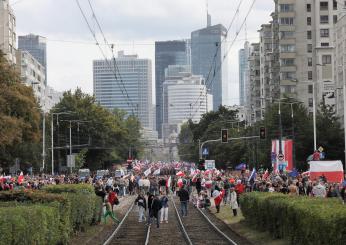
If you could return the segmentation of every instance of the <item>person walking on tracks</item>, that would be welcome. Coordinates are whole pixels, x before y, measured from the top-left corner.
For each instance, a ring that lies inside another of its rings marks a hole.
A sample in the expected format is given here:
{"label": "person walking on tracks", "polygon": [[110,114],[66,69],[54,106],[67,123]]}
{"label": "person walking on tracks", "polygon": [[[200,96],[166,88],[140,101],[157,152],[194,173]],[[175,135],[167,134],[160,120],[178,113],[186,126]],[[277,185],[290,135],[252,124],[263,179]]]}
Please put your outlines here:
{"label": "person walking on tracks", "polygon": [[164,220],[167,224],[168,222],[168,202],[169,200],[166,194],[163,191],[163,194],[160,200],[162,206],[160,216],[160,223],[163,223]]}
{"label": "person walking on tracks", "polygon": [[142,193],[139,193],[138,197],[136,198],[135,203],[138,207],[139,214],[139,218],[138,222],[142,222],[144,218],[144,221],[146,221],[145,212],[147,208],[147,205],[146,200],[143,196]]}
{"label": "person walking on tracks", "polygon": [[109,186],[107,189],[108,195],[105,202],[106,210],[106,211],[104,215],[104,223],[108,222],[107,221],[107,217],[110,216],[114,222],[120,223],[120,221],[116,218],[114,213],[113,210],[113,203],[111,202],[115,201],[116,196],[112,189]]}
{"label": "person walking on tracks", "polygon": [[148,225],[151,225],[153,217],[154,218],[156,219],[157,228],[159,228],[159,212],[162,207],[161,202],[156,194],[152,200],[150,212],[148,221]]}
{"label": "person walking on tracks", "polygon": [[177,192],[179,193],[177,193],[180,199],[181,209],[182,216],[185,217],[187,216],[187,212],[188,212],[187,206],[189,199],[189,195],[188,191],[184,188],[184,186]]}

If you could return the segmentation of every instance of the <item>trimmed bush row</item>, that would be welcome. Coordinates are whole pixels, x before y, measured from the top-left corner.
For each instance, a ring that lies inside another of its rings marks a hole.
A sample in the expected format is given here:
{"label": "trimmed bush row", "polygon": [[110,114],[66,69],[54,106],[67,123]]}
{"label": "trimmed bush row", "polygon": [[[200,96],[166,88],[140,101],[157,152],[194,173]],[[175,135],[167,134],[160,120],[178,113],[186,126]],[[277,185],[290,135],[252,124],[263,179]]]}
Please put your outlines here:
{"label": "trimmed bush row", "polygon": [[43,190],[49,193],[60,194],[69,200],[71,204],[71,208],[69,211],[69,213],[74,230],[84,230],[86,226],[97,222],[101,220],[101,215],[102,201],[100,197],[96,196],[95,192],[92,186],[84,184],[75,185],[67,184],[63,185],[49,186]]}
{"label": "trimmed bush row", "polygon": [[312,244],[316,245],[323,244],[346,244],[346,207],[337,199],[325,199],[296,196],[292,196],[275,193],[252,192],[242,195],[240,201],[242,212],[247,222],[255,228],[261,231],[268,231],[274,239],[283,238],[289,240],[291,244]]}
{"label": "trimmed bush row", "polygon": [[100,214],[101,214],[102,202],[101,198],[96,196],[91,185],[58,185],[48,187],[41,191],[20,191],[0,192],[0,215],[1,219],[0,226],[0,233],[1,235],[0,244],[67,244],[69,236],[73,230],[82,230],[87,226],[101,219]]}

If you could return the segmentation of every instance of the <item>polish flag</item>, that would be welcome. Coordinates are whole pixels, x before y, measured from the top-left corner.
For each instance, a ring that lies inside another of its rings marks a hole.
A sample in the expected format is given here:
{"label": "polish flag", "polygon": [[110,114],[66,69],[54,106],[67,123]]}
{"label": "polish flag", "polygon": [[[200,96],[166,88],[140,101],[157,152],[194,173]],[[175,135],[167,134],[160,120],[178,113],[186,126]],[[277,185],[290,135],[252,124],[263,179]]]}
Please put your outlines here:
{"label": "polish flag", "polygon": [[180,177],[177,182],[178,187],[181,188],[183,187],[183,181]]}
{"label": "polish flag", "polygon": [[24,176],[22,171],[19,176],[17,182],[19,183],[17,184],[22,184],[24,179]]}
{"label": "polish flag", "polygon": [[267,169],[262,177],[262,180],[266,180],[269,176],[269,172],[268,169]]}
{"label": "polish flag", "polygon": [[176,174],[176,176],[183,177],[185,175],[184,172],[180,171]]}
{"label": "polish flag", "polygon": [[197,181],[198,174],[195,174],[192,179],[192,182],[194,183],[198,182]]}
{"label": "polish flag", "polygon": [[336,182],[340,183],[343,181],[343,177],[344,173],[342,162],[340,160],[336,161],[311,161],[309,162],[310,166],[310,179],[313,180],[319,179],[323,174],[325,176],[328,182]]}

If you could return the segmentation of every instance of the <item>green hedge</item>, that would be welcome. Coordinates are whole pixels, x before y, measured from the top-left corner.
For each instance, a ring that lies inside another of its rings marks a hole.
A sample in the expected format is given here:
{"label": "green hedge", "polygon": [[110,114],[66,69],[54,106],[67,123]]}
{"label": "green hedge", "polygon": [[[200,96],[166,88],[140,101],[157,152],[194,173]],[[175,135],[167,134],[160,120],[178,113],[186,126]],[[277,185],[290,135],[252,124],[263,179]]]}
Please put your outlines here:
{"label": "green hedge", "polygon": [[102,199],[96,195],[94,189],[91,185],[81,184],[75,185],[67,184],[65,185],[61,185],[49,186],[43,190],[50,193],[60,194],[65,197],[69,200],[71,204],[70,215],[74,230],[83,230],[87,226],[100,221],[101,217]]}
{"label": "green hedge", "polygon": [[342,204],[340,200],[336,199],[325,199],[285,195],[276,193],[253,192],[242,195],[240,201],[242,212],[247,222],[255,228],[262,231],[267,231],[271,233],[274,238],[284,238],[288,240],[293,244],[312,244],[316,245],[321,244],[346,244],[346,206]]}
{"label": "green hedge", "polygon": [[0,244],[3,245],[14,244],[12,245],[21,244],[67,244],[68,241],[69,227],[65,227],[61,225],[61,221],[63,218],[59,209],[60,205],[58,202],[47,204],[33,204],[13,202],[2,203],[0,210],[0,215],[1,219],[0,226]]}

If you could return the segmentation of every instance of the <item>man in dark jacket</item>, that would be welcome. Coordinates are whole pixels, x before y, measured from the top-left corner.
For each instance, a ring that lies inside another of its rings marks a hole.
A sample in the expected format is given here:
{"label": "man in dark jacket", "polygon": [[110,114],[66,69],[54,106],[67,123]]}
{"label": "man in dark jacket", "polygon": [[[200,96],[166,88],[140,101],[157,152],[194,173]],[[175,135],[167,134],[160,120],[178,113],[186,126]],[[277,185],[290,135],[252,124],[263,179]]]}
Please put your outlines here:
{"label": "man in dark jacket", "polygon": [[138,222],[142,222],[143,218],[145,222],[146,219],[145,216],[145,212],[147,208],[146,201],[142,194],[140,193],[135,201],[135,203],[138,207],[139,213],[139,218]]}
{"label": "man in dark jacket", "polygon": [[151,205],[149,216],[148,225],[151,225],[153,217],[154,218],[156,219],[157,228],[159,228],[159,212],[162,207],[161,202],[158,197],[158,195],[155,195],[152,200]]}
{"label": "man in dark jacket", "polygon": [[188,191],[184,188],[184,185],[177,193],[180,199],[181,209],[182,216],[185,217],[187,216],[187,206],[189,199],[189,195]]}
{"label": "man in dark jacket", "polygon": [[149,192],[147,194],[148,198],[147,196],[147,203],[149,212],[149,216],[151,211],[152,202],[154,198],[154,195]]}

